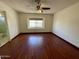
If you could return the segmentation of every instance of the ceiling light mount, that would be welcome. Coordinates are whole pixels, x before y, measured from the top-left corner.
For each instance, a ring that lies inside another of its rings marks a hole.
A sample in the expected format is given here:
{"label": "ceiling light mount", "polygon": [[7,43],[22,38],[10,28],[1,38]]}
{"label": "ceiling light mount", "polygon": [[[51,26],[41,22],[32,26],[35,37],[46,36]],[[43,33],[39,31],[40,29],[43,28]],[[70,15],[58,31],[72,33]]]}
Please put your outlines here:
{"label": "ceiling light mount", "polygon": [[35,0],[35,1],[37,4],[36,9],[41,12],[43,12],[43,10],[50,10],[50,7],[41,7],[41,0]]}

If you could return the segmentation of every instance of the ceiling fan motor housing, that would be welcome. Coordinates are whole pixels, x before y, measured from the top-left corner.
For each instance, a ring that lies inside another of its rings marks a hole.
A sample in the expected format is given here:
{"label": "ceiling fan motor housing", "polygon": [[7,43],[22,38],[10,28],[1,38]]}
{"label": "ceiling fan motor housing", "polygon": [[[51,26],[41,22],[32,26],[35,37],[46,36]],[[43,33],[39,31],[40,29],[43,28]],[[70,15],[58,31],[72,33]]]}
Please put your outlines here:
{"label": "ceiling fan motor housing", "polygon": [[41,9],[40,8],[39,4],[37,7],[37,10]]}

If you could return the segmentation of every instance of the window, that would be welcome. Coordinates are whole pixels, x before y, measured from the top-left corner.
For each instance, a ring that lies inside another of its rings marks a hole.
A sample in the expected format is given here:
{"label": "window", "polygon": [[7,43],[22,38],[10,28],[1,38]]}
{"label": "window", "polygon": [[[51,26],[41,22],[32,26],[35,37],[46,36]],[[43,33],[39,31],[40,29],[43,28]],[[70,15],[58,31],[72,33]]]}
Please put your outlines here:
{"label": "window", "polygon": [[44,27],[44,22],[43,18],[29,18],[28,23],[28,29],[43,29]]}

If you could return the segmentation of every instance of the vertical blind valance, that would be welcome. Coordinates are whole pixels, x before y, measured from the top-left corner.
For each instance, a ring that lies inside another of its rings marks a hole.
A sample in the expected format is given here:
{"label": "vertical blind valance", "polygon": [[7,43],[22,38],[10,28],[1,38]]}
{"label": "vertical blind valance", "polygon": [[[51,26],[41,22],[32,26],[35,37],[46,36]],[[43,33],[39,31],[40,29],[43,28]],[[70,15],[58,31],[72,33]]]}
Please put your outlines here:
{"label": "vertical blind valance", "polygon": [[43,20],[43,18],[29,18],[29,20]]}

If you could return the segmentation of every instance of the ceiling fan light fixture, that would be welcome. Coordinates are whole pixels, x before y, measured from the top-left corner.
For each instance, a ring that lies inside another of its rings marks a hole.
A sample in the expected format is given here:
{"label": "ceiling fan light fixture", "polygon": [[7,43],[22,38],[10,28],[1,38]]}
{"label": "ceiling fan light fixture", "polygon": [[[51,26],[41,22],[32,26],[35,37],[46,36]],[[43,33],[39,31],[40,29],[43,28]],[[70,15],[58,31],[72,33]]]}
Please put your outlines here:
{"label": "ceiling fan light fixture", "polygon": [[39,10],[38,9],[39,13],[43,12],[40,10]]}
{"label": "ceiling fan light fixture", "polygon": [[38,10],[39,13],[42,13],[44,11],[42,10]]}

